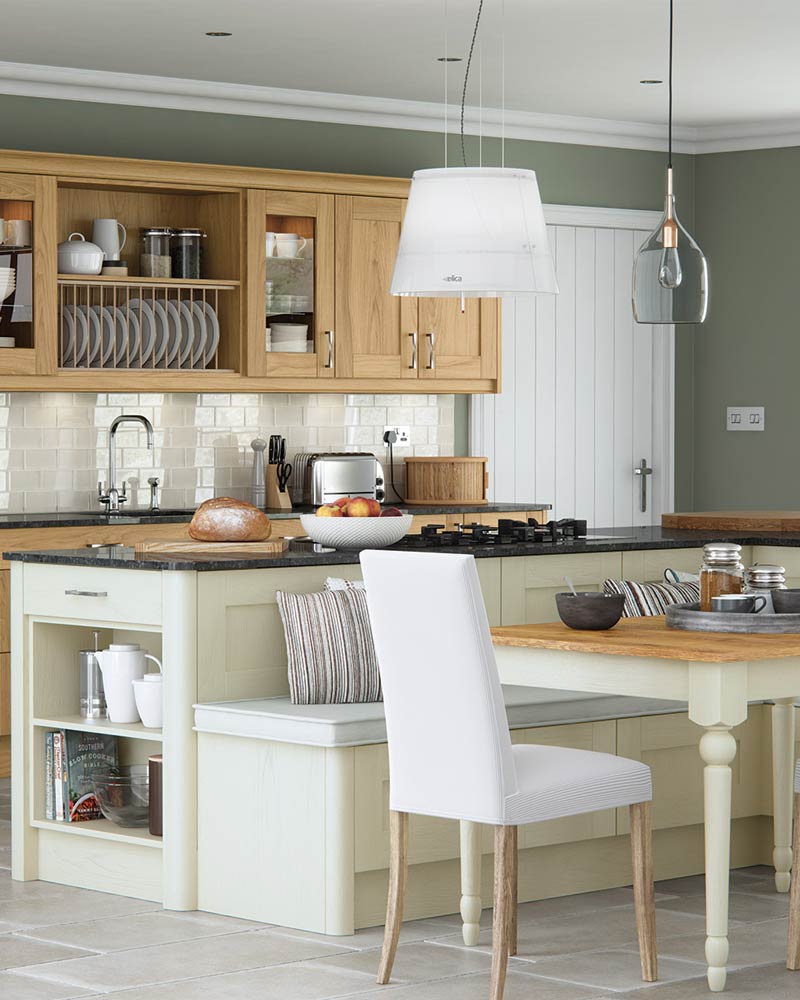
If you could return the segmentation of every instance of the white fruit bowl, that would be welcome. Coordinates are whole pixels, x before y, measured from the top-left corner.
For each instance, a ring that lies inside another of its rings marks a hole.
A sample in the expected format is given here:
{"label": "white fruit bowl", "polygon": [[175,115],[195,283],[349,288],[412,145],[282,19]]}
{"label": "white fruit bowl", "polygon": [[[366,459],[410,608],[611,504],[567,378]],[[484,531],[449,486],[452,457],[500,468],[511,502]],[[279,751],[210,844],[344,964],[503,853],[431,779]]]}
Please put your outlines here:
{"label": "white fruit bowl", "polygon": [[409,531],[413,522],[413,515],[404,515],[392,517],[371,517],[359,518],[301,515],[302,528],[314,542],[338,549],[351,549],[382,548],[399,542]]}

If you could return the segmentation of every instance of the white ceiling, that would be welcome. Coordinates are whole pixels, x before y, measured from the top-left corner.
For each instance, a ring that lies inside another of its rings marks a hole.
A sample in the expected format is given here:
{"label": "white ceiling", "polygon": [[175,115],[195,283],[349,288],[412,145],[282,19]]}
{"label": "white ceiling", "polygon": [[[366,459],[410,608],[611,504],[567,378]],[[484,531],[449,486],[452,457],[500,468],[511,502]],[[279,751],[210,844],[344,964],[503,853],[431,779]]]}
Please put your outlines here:
{"label": "white ceiling", "polygon": [[[436,60],[445,48],[445,0],[163,0],[132,0],[126,3],[86,0],[70,4],[60,0],[18,0],[5,20],[0,41],[0,61],[22,63],[426,102],[442,100],[444,68]],[[640,78],[667,77],[667,0],[505,0],[506,104],[509,110],[659,124],[666,116],[666,86],[640,86]],[[675,119],[684,126],[701,127],[800,120],[800,4],[795,0],[764,0],[752,5],[739,0],[676,0]],[[481,35],[483,102],[488,107],[500,105],[500,49],[502,0],[486,0]],[[464,56],[478,0],[446,0],[449,52]],[[450,100],[459,101],[464,62],[450,67]],[[478,104],[478,66],[476,60],[468,102]],[[231,38],[207,38],[206,30],[231,30]]]}

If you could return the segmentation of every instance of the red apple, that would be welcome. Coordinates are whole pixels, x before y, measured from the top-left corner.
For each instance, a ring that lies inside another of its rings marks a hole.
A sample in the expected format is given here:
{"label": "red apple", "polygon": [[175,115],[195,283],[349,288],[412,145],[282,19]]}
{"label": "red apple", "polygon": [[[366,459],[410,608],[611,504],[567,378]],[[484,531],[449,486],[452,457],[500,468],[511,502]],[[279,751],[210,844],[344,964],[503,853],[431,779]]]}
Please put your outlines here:
{"label": "red apple", "polygon": [[382,510],[380,516],[383,517],[394,517],[403,516],[403,512],[395,507],[389,507]]}
{"label": "red apple", "polygon": [[370,514],[369,512],[369,517],[377,517],[381,516],[381,504],[376,500],[371,498],[367,500],[369,507]]}
{"label": "red apple", "polygon": [[341,497],[336,500],[333,505],[339,508],[344,508],[350,503],[351,499],[348,495],[347,497]]}
{"label": "red apple", "polygon": [[325,517],[342,517],[343,513],[342,509],[333,505],[327,505],[327,504],[320,507],[316,510],[316,516]]}
{"label": "red apple", "polygon": [[356,497],[350,501],[346,508],[346,516],[351,517],[367,517],[371,516],[370,502],[367,498],[361,497]]}

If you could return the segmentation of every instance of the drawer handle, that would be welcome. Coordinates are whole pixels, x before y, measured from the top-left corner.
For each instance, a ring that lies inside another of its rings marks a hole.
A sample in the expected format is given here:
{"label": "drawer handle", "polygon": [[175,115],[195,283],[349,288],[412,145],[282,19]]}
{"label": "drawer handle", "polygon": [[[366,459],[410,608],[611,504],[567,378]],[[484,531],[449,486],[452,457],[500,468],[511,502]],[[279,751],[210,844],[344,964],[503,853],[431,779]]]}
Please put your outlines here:
{"label": "drawer handle", "polygon": [[109,596],[107,592],[79,590],[77,589],[68,589],[63,592],[68,596],[76,596],[100,598],[105,598]]}

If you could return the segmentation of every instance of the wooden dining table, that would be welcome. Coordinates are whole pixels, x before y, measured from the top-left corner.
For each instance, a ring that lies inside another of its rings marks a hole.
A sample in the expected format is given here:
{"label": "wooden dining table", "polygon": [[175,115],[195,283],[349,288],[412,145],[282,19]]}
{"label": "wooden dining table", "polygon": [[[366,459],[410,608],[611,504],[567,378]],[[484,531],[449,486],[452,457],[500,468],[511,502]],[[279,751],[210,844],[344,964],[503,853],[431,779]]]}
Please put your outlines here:
{"label": "wooden dining table", "polygon": [[[775,885],[778,892],[789,891],[792,865],[792,820],[795,729],[793,704],[800,693],[800,634],[785,635],[690,632],[667,628],[664,617],[625,619],[608,631],[574,631],[559,623],[507,626],[491,629],[501,683],[687,702],[689,719],[704,729],[698,747],[704,766],[706,929],[706,956],[709,988],[716,993],[725,989],[729,949],[728,920],[732,771],[737,746],[731,729],[746,721],[749,702],[772,702]],[[480,841],[478,825],[464,822],[461,832],[462,876],[462,913],[465,941],[472,944],[480,913]]]}

